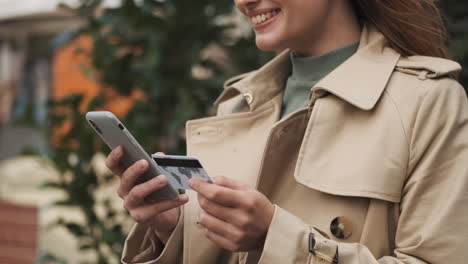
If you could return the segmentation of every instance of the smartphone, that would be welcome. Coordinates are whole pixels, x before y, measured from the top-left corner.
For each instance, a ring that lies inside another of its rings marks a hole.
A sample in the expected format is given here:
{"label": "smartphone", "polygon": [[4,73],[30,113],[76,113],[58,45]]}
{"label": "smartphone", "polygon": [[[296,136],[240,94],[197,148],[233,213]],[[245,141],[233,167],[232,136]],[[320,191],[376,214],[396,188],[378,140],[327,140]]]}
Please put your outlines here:
{"label": "smartphone", "polygon": [[[124,166],[129,167],[137,161],[145,158],[149,165],[148,170],[138,179],[137,184],[145,182],[161,174],[165,174],[158,166],[151,156],[145,152],[145,151],[120,121],[112,112],[104,111],[94,111],[86,113],[86,118],[88,122],[105,143],[112,149],[122,145],[124,152],[122,159]],[[163,188],[151,194],[147,198],[151,200],[175,199],[181,194],[185,192],[185,190],[176,178],[166,175],[168,178],[169,184]]]}

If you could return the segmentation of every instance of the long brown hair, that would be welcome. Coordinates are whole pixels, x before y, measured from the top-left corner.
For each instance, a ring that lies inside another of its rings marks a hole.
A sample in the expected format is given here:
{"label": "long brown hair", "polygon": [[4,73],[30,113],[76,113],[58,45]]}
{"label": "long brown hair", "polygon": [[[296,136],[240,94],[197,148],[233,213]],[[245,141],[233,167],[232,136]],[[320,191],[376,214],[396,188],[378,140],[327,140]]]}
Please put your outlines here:
{"label": "long brown hair", "polygon": [[352,0],[355,9],[361,21],[365,21],[374,25],[381,31],[388,41],[391,47],[396,50],[404,56],[419,55],[447,58],[448,54],[446,43],[447,37],[447,33],[441,12],[434,2],[434,0]]}

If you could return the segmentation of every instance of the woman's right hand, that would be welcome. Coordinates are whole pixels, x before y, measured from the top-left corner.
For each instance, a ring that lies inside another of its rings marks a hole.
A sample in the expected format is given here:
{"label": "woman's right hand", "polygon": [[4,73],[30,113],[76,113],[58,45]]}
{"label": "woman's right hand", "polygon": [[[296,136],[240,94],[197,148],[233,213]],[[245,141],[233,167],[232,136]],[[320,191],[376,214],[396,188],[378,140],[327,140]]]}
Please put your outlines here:
{"label": "woman's right hand", "polygon": [[108,156],[106,160],[106,166],[114,173],[121,177],[120,184],[117,193],[123,199],[125,209],[129,212],[131,216],[137,223],[146,224],[152,227],[157,237],[165,244],[175,228],[180,214],[180,206],[188,202],[188,196],[185,194],[181,195],[175,200],[165,200],[154,202],[149,202],[144,198],[153,192],[162,188],[168,184],[168,180],[166,176],[160,175],[146,182],[135,185],[137,180],[148,168],[148,162],[145,160],[139,160],[129,167],[127,169],[121,161],[124,151],[120,145],[112,151]]}

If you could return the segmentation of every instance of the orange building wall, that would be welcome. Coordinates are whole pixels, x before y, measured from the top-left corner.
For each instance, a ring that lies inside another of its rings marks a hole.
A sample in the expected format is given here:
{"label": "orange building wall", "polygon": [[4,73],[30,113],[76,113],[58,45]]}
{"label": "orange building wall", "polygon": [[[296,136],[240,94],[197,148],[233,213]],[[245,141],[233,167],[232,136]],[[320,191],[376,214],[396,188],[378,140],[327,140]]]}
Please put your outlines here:
{"label": "orange building wall", "polygon": [[[117,116],[124,116],[130,109],[134,101],[145,96],[140,90],[135,89],[129,97],[119,95],[114,89],[108,87],[105,89],[96,81],[97,72],[92,70],[91,61],[89,55],[92,49],[92,38],[83,35],[76,38],[56,51],[54,55],[52,67],[52,96],[54,100],[58,100],[75,93],[83,94],[84,98],[80,106],[80,110],[84,115],[89,103],[95,96],[102,93],[105,103],[103,109],[99,109],[113,112]],[[71,128],[71,123],[66,122],[56,129],[51,142],[57,144],[59,138],[68,133]]]}
{"label": "orange building wall", "polygon": [[[89,102],[100,92],[102,88],[95,79],[96,72],[91,67],[91,61],[88,55],[92,49],[92,39],[86,36],[80,36],[75,39],[58,50],[54,56],[53,71],[53,99],[60,99],[73,93],[81,93],[85,96],[81,110],[85,111]],[[132,94],[128,97],[118,95],[116,91],[108,88],[105,91],[106,104],[105,105],[106,110],[112,111],[118,116],[125,115],[131,107],[134,100],[143,97],[142,91],[134,90]]]}

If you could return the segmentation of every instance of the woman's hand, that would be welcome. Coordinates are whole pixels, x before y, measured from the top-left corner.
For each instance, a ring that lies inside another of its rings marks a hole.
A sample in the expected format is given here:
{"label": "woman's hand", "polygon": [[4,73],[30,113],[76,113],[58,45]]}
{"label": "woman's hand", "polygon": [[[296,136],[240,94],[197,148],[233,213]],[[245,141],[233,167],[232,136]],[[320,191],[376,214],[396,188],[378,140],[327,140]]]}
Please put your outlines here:
{"label": "woman's hand", "polygon": [[214,180],[215,184],[210,184],[199,179],[193,178],[189,181],[190,186],[198,193],[199,203],[202,209],[199,220],[199,224],[207,230],[206,237],[219,246],[232,252],[256,250],[263,247],[267,231],[270,225],[274,212],[274,207],[268,199],[261,193],[245,184],[223,177],[216,177]]}
{"label": "woman's hand", "polygon": [[146,224],[152,227],[157,237],[165,244],[172,233],[178,221],[180,211],[179,207],[189,201],[187,195],[181,195],[175,200],[167,200],[155,202],[149,202],[145,200],[146,196],[162,188],[168,184],[168,180],[165,175],[160,175],[146,182],[136,185],[135,184],[137,180],[148,168],[148,164],[146,160],[141,160],[136,162],[127,168],[122,164],[121,159],[124,153],[123,148],[119,146],[110,153],[106,160],[106,166],[121,178],[120,184],[117,193],[124,201],[124,206],[131,216],[137,223]]}

